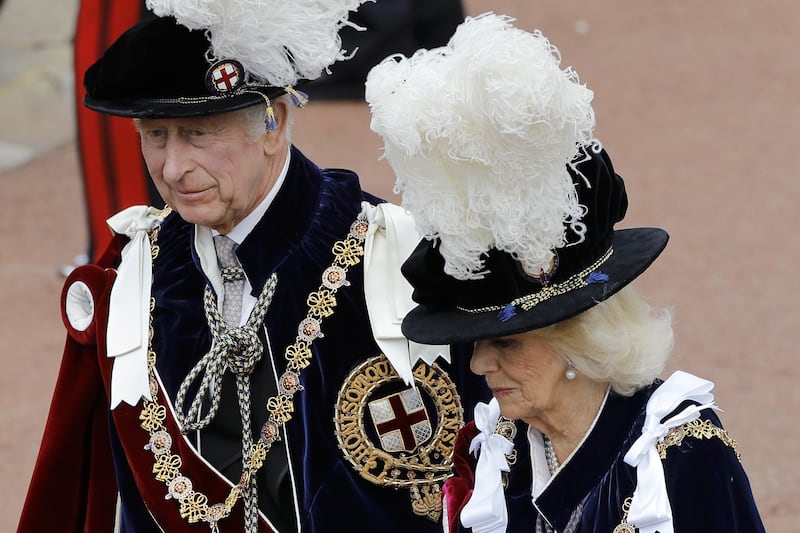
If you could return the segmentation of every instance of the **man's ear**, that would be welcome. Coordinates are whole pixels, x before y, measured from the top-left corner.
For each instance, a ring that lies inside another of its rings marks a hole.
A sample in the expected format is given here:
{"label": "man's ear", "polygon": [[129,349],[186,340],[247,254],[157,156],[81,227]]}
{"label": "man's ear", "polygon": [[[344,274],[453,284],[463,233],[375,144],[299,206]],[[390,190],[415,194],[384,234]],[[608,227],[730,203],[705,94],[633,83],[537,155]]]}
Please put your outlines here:
{"label": "man's ear", "polygon": [[285,151],[287,140],[287,131],[290,111],[286,102],[280,98],[272,102],[273,111],[277,125],[277,129],[272,131],[268,131],[262,137],[265,154],[272,155]]}

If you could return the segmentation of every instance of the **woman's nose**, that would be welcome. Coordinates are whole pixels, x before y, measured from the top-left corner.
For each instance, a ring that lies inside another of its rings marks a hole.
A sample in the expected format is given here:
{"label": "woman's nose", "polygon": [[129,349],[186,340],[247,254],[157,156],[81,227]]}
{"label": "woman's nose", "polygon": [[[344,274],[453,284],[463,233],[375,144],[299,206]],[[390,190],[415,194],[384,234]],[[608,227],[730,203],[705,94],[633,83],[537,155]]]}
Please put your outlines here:
{"label": "woman's nose", "polygon": [[497,370],[497,361],[492,352],[484,341],[477,341],[474,346],[473,353],[470,362],[470,370],[477,375],[484,375],[493,371]]}

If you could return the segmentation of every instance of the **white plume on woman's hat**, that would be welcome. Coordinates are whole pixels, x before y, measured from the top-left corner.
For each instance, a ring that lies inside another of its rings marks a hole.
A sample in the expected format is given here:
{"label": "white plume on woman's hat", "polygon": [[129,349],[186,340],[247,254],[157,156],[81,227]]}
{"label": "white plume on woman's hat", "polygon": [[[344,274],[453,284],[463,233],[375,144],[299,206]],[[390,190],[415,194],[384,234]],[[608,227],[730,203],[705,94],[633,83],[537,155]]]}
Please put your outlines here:
{"label": "white plume on woman's hat", "polygon": [[566,244],[564,223],[577,222],[583,214],[567,168],[580,154],[579,147],[592,141],[595,118],[591,103],[593,96],[570,68],[561,70],[559,53],[539,31],[530,33],[512,26],[512,18],[489,13],[464,21],[446,47],[419,51],[410,58],[391,56],[372,70],[366,84],[366,97],[373,114],[371,126],[385,140],[385,155],[397,175],[395,190],[403,194],[403,206],[414,215],[420,233],[428,239],[438,239],[447,274],[460,279],[482,278],[483,254],[492,248],[508,252],[532,273],[547,268],[553,258],[553,250]]}
{"label": "white plume on woman's hat", "polygon": [[396,175],[395,190],[403,195],[402,205],[414,216],[418,231],[425,237],[401,267],[404,275],[414,288],[413,299],[418,305],[403,318],[402,331],[407,338],[422,344],[443,344],[509,335],[543,327],[567,319],[610,297],[645,270],[664,248],[669,236],[660,228],[615,229],[629,206],[623,179],[615,172],[610,157],[593,136],[595,118],[591,103],[593,95],[570,68],[561,69],[559,53],[539,31],[527,32],[513,26],[511,18],[489,13],[464,20],[446,47],[419,51],[411,57],[389,57],[369,73],[365,94],[373,114],[372,127],[385,141],[385,154]]}

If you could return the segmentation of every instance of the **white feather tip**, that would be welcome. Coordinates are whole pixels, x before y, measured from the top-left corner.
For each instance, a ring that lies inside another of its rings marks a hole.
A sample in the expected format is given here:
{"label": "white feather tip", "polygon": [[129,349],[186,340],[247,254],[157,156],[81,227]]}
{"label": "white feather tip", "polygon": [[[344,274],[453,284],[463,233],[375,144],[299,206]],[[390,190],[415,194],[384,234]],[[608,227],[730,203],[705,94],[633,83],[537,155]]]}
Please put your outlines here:
{"label": "white feather tip", "polygon": [[492,247],[513,254],[527,270],[536,272],[549,266],[555,248],[565,245],[565,223],[583,216],[567,166],[579,153],[579,147],[592,141],[595,118],[591,103],[593,94],[570,68],[561,69],[559,52],[539,31],[527,32],[513,26],[511,17],[489,13],[464,20],[446,47],[419,51],[410,57],[392,56],[371,70],[366,84],[366,98],[372,110],[371,128],[385,140],[384,152],[396,175],[396,189],[403,194],[403,206],[414,215],[420,233],[431,239],[440,238],[446,273],[460,279],[480,278],[483,266],[482,255]]}
{"label": "white feather tip", "polygon": [[266,0],[147,0],[146,5],[157,16],[174,16],[179,23],[193,30],[203,29],[209,31],[211,43],[210,60],[235,59],[242,63],[253,81],[282,87],[295,85],[299,79],[315,79],[335,61],[347,59],[346,52],[341,49],[340,28],[348,23],[349,14],[367,0],[294,0],[290,1]]}

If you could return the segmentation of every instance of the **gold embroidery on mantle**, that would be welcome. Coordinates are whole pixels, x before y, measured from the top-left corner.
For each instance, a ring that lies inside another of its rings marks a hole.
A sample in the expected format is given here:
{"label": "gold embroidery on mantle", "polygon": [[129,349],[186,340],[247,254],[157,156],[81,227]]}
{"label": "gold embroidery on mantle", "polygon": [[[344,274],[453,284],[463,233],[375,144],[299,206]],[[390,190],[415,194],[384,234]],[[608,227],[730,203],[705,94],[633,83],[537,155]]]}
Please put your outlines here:
{"label": "gold embroidery on mantle", "polygon": [[334,417],[337,438],[341,451],[361,477],[376,485],[409,490],[413,512],[438,523],[442,512],[441,485],[451,474],[453,449],[457,432],[463,424],[463,408],[454,384],[447,374],[437,365],[418,364],[413,372],[416,389],[407,387],[383,354],[369,359],[353,370],[345,380],[339,394]]}
{"label": "gold embroidery on mantle", "polygon": [[657,443],[657,449],[662,460],[666,458],[667,449],[672,446],[680,446],[686,437],[692,437],[698,439],[710,439],[715,437],[720,439],[724,444],[732,448],[741,463],[741,456],[737,449],[735,440],[731,438],[725,430],[715,425],[708,419],[702,420],[696,419],[682,425],[670,429],[666,436],[662,440]]}
{"label": "gold embroidery on mantle", "polygon": [[[155,478],[167,485],[166,499],[178,499],[180,516],[190,523],[207,522],[212,532],[218,532],[218,522],[229,516],[249,480],[261,467],[273,443],[279,440],[279,426],[290,420],[294,411],[293,394],[302,390],[296,373],[309,365],[311,357],[310,345],[315,339],[323,336],[321,329],[321,319],[331,315],[336,304],[335,295],[340,287],[350,285],[346,278],[347,269],[358,264],[363,254],[363,245],[368,229],[368,223],[363,212],[352,225],[346,238],[333,244],[334,263],[322,273],[321,286],[306,299],[309,307],[307,316],[299,325],[295,343],[286,348],[287,371],[278,381],[285,383],[297,382],[298,386],[289,388],[281,388],[278,394],[267,400],[266,407],[270,415],[248,457],[243,458],[243,472],[238,484],[233,487],[223,503],[209,504],[208,497],[194,488],[191,479],[181,474],[182,460],[179,455],[171,453],[172,439],[163,423],[166,418],[166,407],[158,403],[158,381],[155,374],[156,354],[152,349],[153,329],[151,321],[149,331],[149,347],[147,360],[152,401],[144,399],[139,417],[141,427],[149,434],[149,442],[143,447],[154,454],[153,474]],[[150,232],[152,259],[156,259],[159,253],[157,241],[160,225]],[[151,320],[155,302],[152,296],[149,303]]]}
{"label": "gold embroidery on mantle", "polygon": [[[673,446],[680,446],[686,437],[701,439],[719,438],[722,442],[733,450],[737,458],[741,463],[741,456],[737,449],[736,442],[728,435],[727,431],[717,426],[709,419],[700,420],[699,418],[678,426],[671,428],[661,441],[655,444],[661,460],[666,459],[667,449]],[[612,533],[636,533],[637,529],[634,525],[627,523],[627,517],[633,498],[627,497],[622,506],[623,516],[620,524],[615,527]]]}

